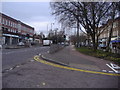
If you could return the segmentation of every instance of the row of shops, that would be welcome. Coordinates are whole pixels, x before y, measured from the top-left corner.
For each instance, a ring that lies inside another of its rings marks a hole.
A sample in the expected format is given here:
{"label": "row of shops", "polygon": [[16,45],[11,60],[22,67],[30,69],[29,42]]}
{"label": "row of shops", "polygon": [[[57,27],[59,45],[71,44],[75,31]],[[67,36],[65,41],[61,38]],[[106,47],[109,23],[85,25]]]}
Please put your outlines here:
{"label": "row of shops", "polygon": [[34,29],[34,28],[20,21],[13,18],[2,13],[0,13],[0,45],[16,45],[20,42],[22,41],[26,41],[30,40],[28,41],[33,41]]}
{"label": "row of shops", "polygon": [[7,34],[3,34],[1,38],[1,44],[4,45],[16,45],[20,42],[22,41],[29,40],[31,43],[33,40],[33,38],[29,38],[28,40],[28,37],[15,35]]}
{"label": "row of shops", "polygon": [[[120,53],[120,37],[115,37],[111,38],[111,41],[109,47],[111,52],[116,53]],[[99,39],[98,42],[98,49],[100,49],[105,51],[107,47],[108,39],[109,38],[102,38],[104,39]],[[89,47],[93,46],[92,40],[90,39],[88,40],[87,38],[84,42],[80,42],[80,46],[89,46]]]}
{"label": "row of shops", "polygon": [[[109,47],[111,52],[116,53],[120,53],[120,38],[116,37],[112,38],[111,37],[111,41]],[[109,39],[106,38],[99,40],[99,49],[106,49],[108,40]]]}

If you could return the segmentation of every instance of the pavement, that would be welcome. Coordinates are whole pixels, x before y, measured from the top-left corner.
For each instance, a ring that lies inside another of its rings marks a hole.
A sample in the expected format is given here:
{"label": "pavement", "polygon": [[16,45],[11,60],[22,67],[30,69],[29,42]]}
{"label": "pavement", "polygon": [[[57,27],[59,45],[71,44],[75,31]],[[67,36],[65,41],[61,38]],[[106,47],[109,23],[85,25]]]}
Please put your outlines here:
{"label": "pavement", "polygon": [[105,60],[98,58],[86,55],[83,54],[75,50],[74,46],[68,46],[63,49],[57,52],[52,54],[48,53],[46,53],[42,55],[41,54],[42,59],[46,59],[45,60],[53,62],[59,64],[65,65],[71,67],[73,67],[85,70],[99,71],[99,72],[103,71],[101,72],[114,72],[105,64],[114,63],[111,61]]}

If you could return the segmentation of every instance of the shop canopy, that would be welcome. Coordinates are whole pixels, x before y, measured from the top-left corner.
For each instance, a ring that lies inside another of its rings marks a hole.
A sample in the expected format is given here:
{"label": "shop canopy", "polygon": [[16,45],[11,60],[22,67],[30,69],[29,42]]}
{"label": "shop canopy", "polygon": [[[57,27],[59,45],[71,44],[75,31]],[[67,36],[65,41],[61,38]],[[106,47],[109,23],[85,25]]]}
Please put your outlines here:
{"label": "shop canopy", "polygon": [[20,36],[8,34],[2,34],[5,36],[14,37],[18,38]]}
{"label": "shop canopy", "polygon": [[112,40],[111,43],[116,43],[120,42],[120,40]]}

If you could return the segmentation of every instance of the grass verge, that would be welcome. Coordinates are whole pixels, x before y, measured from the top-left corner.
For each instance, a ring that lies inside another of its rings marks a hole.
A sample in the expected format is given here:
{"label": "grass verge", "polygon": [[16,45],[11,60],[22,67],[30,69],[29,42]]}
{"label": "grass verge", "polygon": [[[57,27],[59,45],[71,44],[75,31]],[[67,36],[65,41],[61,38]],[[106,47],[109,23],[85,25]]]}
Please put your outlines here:
{"label": "grass verge", "polygon": [[96,57],[103,59],[112,61],[119,65],[120,65],[120,54],[116,54],[108,52],[107,52],[100,50],[96,50],[96,53],[93,49],[85,47],[79,47],[81,48],[76,48],[76,50],[84,54]]}

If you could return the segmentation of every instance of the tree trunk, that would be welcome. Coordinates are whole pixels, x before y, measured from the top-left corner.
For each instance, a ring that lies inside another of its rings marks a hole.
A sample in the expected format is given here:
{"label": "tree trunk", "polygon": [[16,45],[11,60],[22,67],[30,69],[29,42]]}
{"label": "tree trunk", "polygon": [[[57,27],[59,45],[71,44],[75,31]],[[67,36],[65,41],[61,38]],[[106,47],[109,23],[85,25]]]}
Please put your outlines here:
{"label": "tree trunk", "polygon": [[79,47],[79,23],[77,19],[77,47]]}
{"label": "tree trunk", "polygon": [[111,28],[110,29],[109,36],[107,44],[107,50],[106,48],[107,53],[109,50],[109,46],[111,41],[113,30],[113,25],[115,17],[116,6],[113,2],[113,9],[111,10],[113,10],[111,14],[112,22]]}
{"label": "tree trunk", "polygon": [[109,47],[111,40],[113,29],[113,21],[112,23],[109,34],[109,38],[108,39],[106,51],[108,52],[109,51]]}
{"label": "tree trunk", "polygon": [[97,36],[96,41],[96,47],[98,48],[99,43],[98,45],[99,42],[98,41],[99,36]]}
{"label": "tree trunk", "polygon": [[95,38],[95,35],[92,35],[93,47],[94,51],[96,51],[97,50]]}

